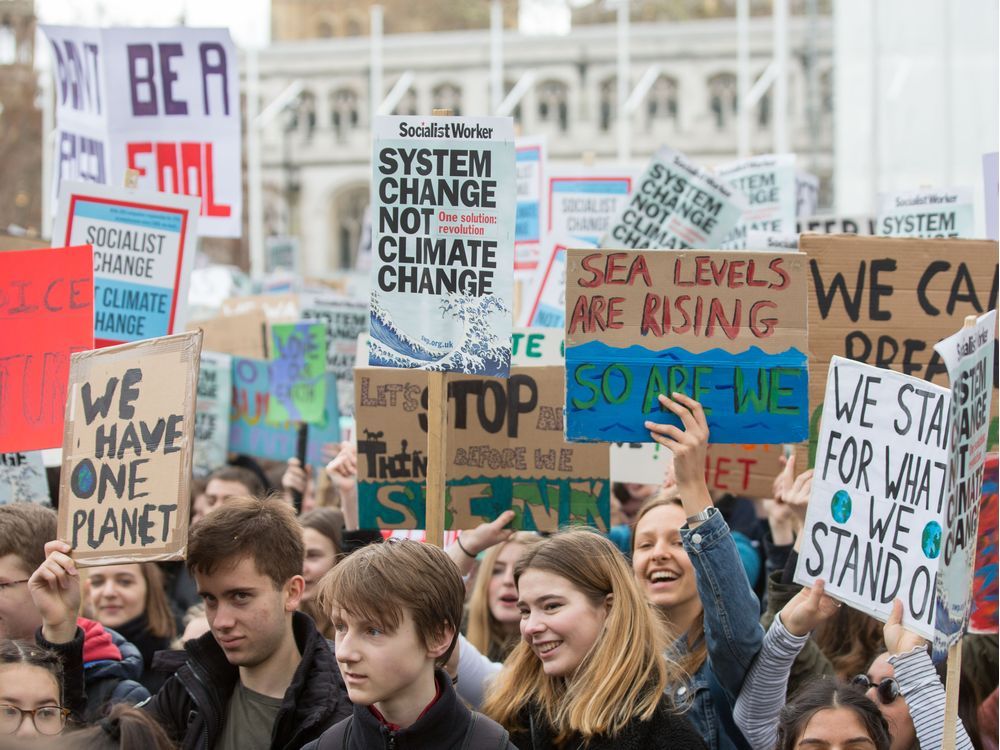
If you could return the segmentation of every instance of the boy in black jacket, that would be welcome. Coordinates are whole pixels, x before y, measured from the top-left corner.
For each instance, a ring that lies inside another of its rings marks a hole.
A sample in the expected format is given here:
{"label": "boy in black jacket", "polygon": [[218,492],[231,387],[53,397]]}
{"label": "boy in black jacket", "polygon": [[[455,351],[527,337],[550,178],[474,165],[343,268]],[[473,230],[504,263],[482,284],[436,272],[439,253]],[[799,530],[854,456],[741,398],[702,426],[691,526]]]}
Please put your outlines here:
{"label": "boy in black jacket", "polygon": [[[211,632],[186,645],[187,660],[144,707],[185,750],[296,750],[351,712],[332,650],[309,618],[296,611],[305,584],[301,573],[304,554],[300,527],[290,506],[277,500],[247,498],[233,499],[191,528],[187,561],[205,605]],[[46,545],[47,558],[32,576],[28,586],[42,617],[44,638],[55,645],[73,640],[75,615],[80,600],[79,577],[66,542],[54,541]]]}
{"label": "boy in black jacket", "polygon": [[470,711],[458,698],[448,674],[442,669],[456,645],[464,598],[464,587],[456,566],[441,549],[416,542],[391,540],[385,544],[371,545],[354,553],[331,570],[320,584],[319,603],[329,613],[336,632],[336,655],[354,709],[353,716],[335,726],[303,750],[359,750],[376,747],[438,749],[483,748],[502,750],[513,748],[504,729],[481,714]]}

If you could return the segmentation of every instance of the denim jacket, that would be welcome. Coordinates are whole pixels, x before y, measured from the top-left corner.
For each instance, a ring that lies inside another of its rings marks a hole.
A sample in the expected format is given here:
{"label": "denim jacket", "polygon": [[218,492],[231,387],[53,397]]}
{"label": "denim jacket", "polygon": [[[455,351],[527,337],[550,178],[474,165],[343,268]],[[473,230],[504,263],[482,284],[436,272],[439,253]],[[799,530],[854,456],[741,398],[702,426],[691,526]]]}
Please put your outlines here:
{"label": "denim jacket", "polygon": [[687,717],[702,735],[711,750],[735,750],[747,744],[732,740],[722,725],[728,723],[736,737],[742,738],[731,719],[732,706],[749,669],[761,646],[765,632],[759,623],[760,603],[751,588],[729,528],[718,509],[711,509],[709,519],[693,530],[685,526],[681,530],[682,541],[695,570],[697,587],[704,611],[704,628],[708,657],[686,685],[672,687],[674,696],[679,702],[690,702]]}

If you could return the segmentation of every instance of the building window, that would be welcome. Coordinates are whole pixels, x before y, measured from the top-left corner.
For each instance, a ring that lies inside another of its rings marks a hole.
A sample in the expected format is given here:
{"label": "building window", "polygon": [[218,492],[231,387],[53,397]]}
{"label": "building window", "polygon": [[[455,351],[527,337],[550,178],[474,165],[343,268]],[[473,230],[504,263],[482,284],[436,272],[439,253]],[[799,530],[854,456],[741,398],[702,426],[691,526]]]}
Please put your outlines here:
{"label": "building window", "polygon": [[833,113],[834,103],[833,70],[827,70],[819,76],[820,110],[823,115],[832,117]]}
{"label": "building window", "polygon": [[320,39],[334,38],[334,27],[330,21],[325,19],[318,22],[316,28],[316,37]]}
{"label": "building window", "polygon": [[671,122],[676,126],[678,119],[678,85],[676,79],[661,74],[651,87],[647,97],[647,107],[648,123],[650,127],[658,121],[663,122]]}
{"label": "building window", "polygon": [[708,80],[709,96],[709,107],[717,128],[721,131],[732,125],[736,115],[738,101],[736,75],[729,73],[722,73],[714,76]]}
{"label": "building window", "polygon": [[392,114],[399,116],[417,116],[417,94],[411,87],[403,95],[394,109]]}
{"label": "building window", "polygon": [[358,126],[359,117],[358,96],[356,92],[350,89],[342,88],[333,91],[330,95],[331,125],[337,137],[343,139],[349,131],[353,130]]}
{"label": "building window", "polygon": [[550,80],[539,84],[537,95],[537,103],[538,121],[543,124],[557,124],[560,131],[565,133],[568,129],[568,87],[565,83]]}
{"label": "building window", "polygon": [[601,131],[606,132],[610,131],[614,124],[616,116],[616,99],[617,95],[616,86],[616,79],[612,76],[600,84],[599,91],[599,126]]}
{"label": "building window", "polygon": [[454,116],[461,116],[461,90],[457,85],[446,83],[435,87],[432,91],[432,109],[445,109],[450,110]]}
{"label": "building window", "polygon": [[309,91],[305,91],[300,95],[299,104],[299,116],[297,122],[298,126],[304,129],[305,141],[310,141],[316,129],[316,106],[315,95]]}
{"label": "building window", "polygon": [[15,63],[17,59],[17,42],[15,30],[9,17],[5,16],[0,23],[0,65],[9,65]]}

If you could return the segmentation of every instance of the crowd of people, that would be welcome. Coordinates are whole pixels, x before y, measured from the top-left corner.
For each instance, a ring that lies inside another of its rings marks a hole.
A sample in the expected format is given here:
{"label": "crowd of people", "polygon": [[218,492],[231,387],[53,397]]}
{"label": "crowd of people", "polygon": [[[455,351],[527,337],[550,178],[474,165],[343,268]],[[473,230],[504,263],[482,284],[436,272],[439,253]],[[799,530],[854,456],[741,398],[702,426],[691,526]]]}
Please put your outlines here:
{"label": "crowd of people", "polygon": [[[128,563],[87,568],[76,566],[69,546],[56,538],[56,512],[37,503],[0,506],[0,747],[191,749],[487,748],[696,749],[932,750],[941,746],[945,715],[945,688],[924,640],[902,626],[900,605],[884,625],[830,598],[821,581],[807,589],[792,582],[812,476],[788,460],[765,504],[711,494],[703,477],[709,432],[701,405],[680,393],[659,399],[684,427],[646,422],[652,438],[673,452],[673,470],[660,487],[616,487],[613,527],[607,533],[572,527],[547,535],[512,531],[513,511],[462,533],[447,550],[358,528],[356,453],[343,443],[326,468],[332,491],[321,497],[307,469],[291,458],[276,481],[246,457],[193,485],[191,529],[184,563]],[[997,746],[997,636],[967,636],[965,641],[956,747],[994,750]],[[302,493],[298,516],[291,493]]]}

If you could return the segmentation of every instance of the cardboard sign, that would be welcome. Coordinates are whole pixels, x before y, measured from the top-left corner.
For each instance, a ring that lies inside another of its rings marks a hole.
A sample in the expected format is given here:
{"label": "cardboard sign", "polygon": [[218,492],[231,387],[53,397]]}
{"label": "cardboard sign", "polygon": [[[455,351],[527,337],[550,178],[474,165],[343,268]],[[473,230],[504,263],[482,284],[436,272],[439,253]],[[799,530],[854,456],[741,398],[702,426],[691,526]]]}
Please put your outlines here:
{"label": "cardboard sign", "polygon": [[0,259],[0,452],[25,451],[57,447],[61,444],[70,360],[73,353],[93,348],[93,267],[91,247],[76,247],[5,252]]}
{"label": "cardboard sign", "polygon": [[261,312],[269,323],[282,323],[295,322],[301,318],[298,295],[289,293],[282,294],[268,294],[230,298],[224,301],[221,308],[222,315],[227,316],[240,315],[251,312]]}
{"label": "cardboard sign", "polygon": [[551,235],[569,237],[584,241],[596,247],[607,232],[616,216],[620,215],[628,201],[636,178],[636,171],[629,167],[581,167],[573,169],[551,169],[547,178],[548,230]]}
{"label": "cardboard sign", "polygon": [[263,312],[258,309],[236,315],[224,315],[188,324],[188,330],[201,330],[204,335],[204,350],[263,360],[266,356],[266,319]]}
{"label": "cardboard sign", "polygon": [[193,472],[195,477],[206,477],[216,469],[226,464],[228,454],[231,394],[231,356],[223,353],[202,351],[198,381],[194,433],[195,438],[193,464]]}
{"label": "cardboard sign", "polygon": [[[605,530],[609,527],[610,505],[607,450],[602,446],[575,445],[564,442],[562,413],[563,367],[512,368],[509,380],[457,375],[448,375],[449,408],[447,490],[445,501],[445,528],[470,529],[508,509],[515,510],[514,528],[551,531],[568,524],[586,524]],[[426,457],[426,372],[360,368],[356,373],[360,523],[363,528],[424,528]]]}
{"label": "cardboard sign", "polygon": [[516,327],[512,335],[512,364],[518,366],[536,366],[553,365],[562,366],[564,362],[564,335],[562,329]]}
{"label": "cardboard sign", "polygon": [[967,187],[947,190],[922,190],[880,194],[876,234],[881,236],[931,238],[969,238],[974,236],[973,191]]}
{"label": "cardboard sign", "polygon": [[984,467],[979,525],[980,531],[977,549],[973,588],[973,598],[968,633],[997,633],[1000,622],[998,615],[998,597],[1000,590],[998,579],[1000,540],[1000,523],[998,487],[998,459],[996,454],[991,454]]}
{"label": "cardboard sign", "polygon": [[[804,235],[800,239],[801,250],[808,257],[809,286],[810,451],[814,451],[829,361],[834,356],[841,356],[927,379],[946,386],[946,369],[939,355],[933,351],[933,344],[958,330],[967,314],[980,314],[996,307],[998,284],[998,246],[996,242],[967,240],[931,240]],[[989,446],[996,445],[997,400],[994,396]],[[812,465],[811,457],[802,452],[798,466]]]}
{"label": "cardboard sign", "polygon": [[[757,499],[771,497],[773,480],[781,470],[779,459],[783,451],[782,446],[770,445],[747,445],[716,444],[708,446],[706,457],[705,476],[710,491]],[[613,482],[629,482],[662,485],[666,471],[672,469],[673,457],[671,451],[656,443],[613,443],[610,447],[611,477]]]}
{"label": "cardboard sign", "polygon": [[744,200],[735,190],[707,171],[698,167],[682,154],[663,146],[655,153],[624,208],[601,241],[601,246],[607,248],[666,248],[673,249],[710,247],[717,248],[735,227],[744,209]]}
{"label": "cardboard sign", "polygon": [[531,274],[539,263],[543,229],[546,225],[544,190],[545,186],[544,177],[546,161],[546,140],[542,138],[517,138],[516,143],[516,184],[517,188],[514,275]]}
{"label": "cardboard sign", "polygon": [[566,252],[568,248],[593,248],[597,246],[582,239],[550,235],[545,260],[536,270],[526,287],[524,311],[522,318],[523,325],[527,327],[550,328],[564,329],[565,319],[565,286]]}
{"label": "cardboard sign", "polygon": [[949,467],[942,542],[942,556],[937,585],[934,650],[942,659],[951,645],[960,639],[968,626],[979,524],[980,501],[990,422],[991,404],[995,376],[994,355],[997,317],[995,309],[979,317],[974,327],[965,328],[936,344],[934,348],[947,367],[952,393],[949,426]]}
{"label": "cardboard sign", "polygon": [[24,452],[0,453],[0,505],[14,503],[31,502],[49,505],[50,499],[45,467],[40,450]]}
{"label": "cardboard sign", "polygon": [[327,351],[326,369],[334,374],[337,383],[338,399],[342,412],[352,415],[354,398],[353,369],[355,365],[358,334],[367,333],[369,324],[368,308],[366,304],[334,295],[318,294],[301,294],[300,299],[302,319],[324,323],[326,329]]}
{"label": "cardboard sign", "polygon": [[935,586],[945,542],[942,526],[947,502],[950,391],[905,375],[836,357],[830,363],[815,471],[795,581],[809,586],[818,578],[824,579],[826,593],[884,622],[891,612],[894,598],[902,599],[904,607],[903,625],[927,639],[934,636]]}
{"label": "cardboard sign", "polygon": [[305,422],[320,425],[325,417],[326,387],[326,358],[327,354],[326,327],[321,324],[309,323],[271,324],[270,398],[266,418],[268,424],[279,425],[289,422]]}
{"label": "cardboard sign", "polygon": [[185,329],[189,279],[195,251],[195,226],[197,222],[198,199],[174,195],[141,193],[133,190],[68,182],[63,185],[53,233],[55,241],[70,244],[89,244],[93,246],[94,292],[94,335],[96,347],[101,347],[165,336]]}
{"label": "cardboard sign", "polygon": [[1000,240],[1000,228],[998,228],[998,211],[1000,211],[1000,166],[1000,154],[994,152],[983,155],[984,198],[985,204],[986,236],[992,240]]}
{"label": "cardboard sign", "polygon": [[567,274],[566,395],[567,437],[573,441],[652,442],[645,420],[681,424],[658,403],[658,394],[682,391],[704,405],[713,443],[792,443],[807,437],[806,300],[806,260],[802,254],[745,252],[637,251],[609,252],[570,250]]}
{"label": "cardboard sign", "polygon": [[241,135],[238,56],[227,29],[127,28],[96,29],[41,26],[51,47],[56,98],[56,134],[53,164],[53,199],[62,193],[67,180],[107,185],[119,185],[127,168],[139,171],[138,189],[201,197],[199,231],[203,236],[237,237],[241,236]]}
{"label": "cardboard sign", "polygon": [[186,554],[190,499],[189,488],[192,468],[195,404],[202,337],[199,331],[72,355],[70,391],[66,404],[66,422],[59,499],[58,538],[70,543],[76,564],[84,566],[183,559]]}
{"label": "cardboard sign", "polygon": [[733,230],[723,241],[725,248],[748,247],[746,240],[749,230],[779,234],[792,232],[795,226],[798,194],[794,154],[751,156],[716,168],[717,176],[745,197],[746,205],[743,213]]}
{"label": "cardboard sign", "polygon": [[506,377],[509,368],[513,302],[513,277],[516,186],[513,126],[511,118],[407,117],[377,117],[374,124],[373,181],[373,255],[369,360],[375,366],[437,370]]}
{"label": "cardboard sign", "polygon": [[[266,421],[271,395],[270,377],[270,362],[240,357],[232,357],[232,406],[230,412],[229,452],[283,462],[296,455],[298,426],[289,422],[281,425],[271,425]],[[322,424],[308,425],[306,462],[313,466],[324,466],[328,460],[324,458],[323,445],[340,441],[339,413],[336,398],[335,376],[327,372],[326,407]]]}

